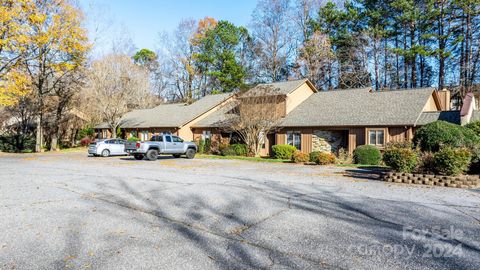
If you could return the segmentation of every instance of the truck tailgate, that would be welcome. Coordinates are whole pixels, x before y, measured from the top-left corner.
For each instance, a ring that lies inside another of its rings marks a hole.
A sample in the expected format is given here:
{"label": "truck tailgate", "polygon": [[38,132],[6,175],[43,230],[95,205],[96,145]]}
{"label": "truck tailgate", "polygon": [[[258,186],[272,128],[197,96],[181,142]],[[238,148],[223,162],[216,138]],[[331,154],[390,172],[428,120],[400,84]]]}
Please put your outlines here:
{"label": "truck tailgate", "polygon": [[136,144],[138,143],[134,141],[128,141],[126,142],[125,143],[125,150],[126,152],[130,151],[134,151],[137,150]]}

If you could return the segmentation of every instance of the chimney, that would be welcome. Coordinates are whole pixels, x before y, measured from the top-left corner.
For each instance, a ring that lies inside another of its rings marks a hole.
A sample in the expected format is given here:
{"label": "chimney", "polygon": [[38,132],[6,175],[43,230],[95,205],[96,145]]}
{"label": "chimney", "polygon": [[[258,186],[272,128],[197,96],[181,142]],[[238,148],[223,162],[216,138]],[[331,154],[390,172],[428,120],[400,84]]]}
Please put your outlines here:
{"label": "chimney", "polygon": [[444,88],[444,89],[437,91],[437,94],[439,98],[442,112],[443,111],[446,111],[451,110],[451,95],[450,91]]}
{"label": "chimney", "polygon": [[473,114],[473,113],[475,106],[475,100],[474,96],[472,92],[468,92],[470,93],[467,93],[463,100],[463,104],[460,113],[461,121],[461,125],[465,125],[469,123]]}

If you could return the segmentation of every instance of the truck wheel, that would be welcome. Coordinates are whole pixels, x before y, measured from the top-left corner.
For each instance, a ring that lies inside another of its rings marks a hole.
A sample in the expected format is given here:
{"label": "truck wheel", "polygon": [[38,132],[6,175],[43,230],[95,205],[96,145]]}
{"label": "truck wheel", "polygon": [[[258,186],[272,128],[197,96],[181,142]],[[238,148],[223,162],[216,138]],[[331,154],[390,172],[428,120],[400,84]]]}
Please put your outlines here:
{"label": "truck wheel", "polygon": [[151,149],[150,151],[149,149],[146,155],[148,160],[153,161],[158,159],[158,151],[154,149]]}
{"label": "truck wheel", "polygon": [[181,154],[173,154],[173,157],[176,158],[180,158],[181,156]]}
{"label": "truck wheel", "polygon": [[139,154],[135,154],[134,157],[136,160],[141,160],[145,157],[143,155]]}
{"label": "truck wheel", "polygon": [[187,159],[193,159],[195,157],[196,151],[194,149],[190,148],[188,150],[187,148],[186,155]]}
{"label": "truck wheel", "polygon": [[110,151],[107,149],[103,150],[101,153],[102,157],[108,157],[110,155]]}

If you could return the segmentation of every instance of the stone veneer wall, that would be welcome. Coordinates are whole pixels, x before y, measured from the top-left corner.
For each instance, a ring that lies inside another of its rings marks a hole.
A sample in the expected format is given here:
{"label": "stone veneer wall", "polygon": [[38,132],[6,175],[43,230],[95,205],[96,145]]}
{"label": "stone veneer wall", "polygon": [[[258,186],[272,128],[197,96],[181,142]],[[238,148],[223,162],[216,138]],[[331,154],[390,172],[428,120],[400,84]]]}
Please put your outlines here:
{"label": "stone veneer wall", "polygon": [[342,146],[344,136],[342,131],[330,131],[318,130],[314,130],[312,136],[312,151],[331,152],[336,153]]}
{"label": "stone veneer wall", "polygon": [[480,187],[480,176],[478,175],[447,176],[437,175],[416,174],[393,172],[388,172],[383,175],[382,180],[389,182],[401,183],[416,184],[430,185],[460,188],[473,188]]}

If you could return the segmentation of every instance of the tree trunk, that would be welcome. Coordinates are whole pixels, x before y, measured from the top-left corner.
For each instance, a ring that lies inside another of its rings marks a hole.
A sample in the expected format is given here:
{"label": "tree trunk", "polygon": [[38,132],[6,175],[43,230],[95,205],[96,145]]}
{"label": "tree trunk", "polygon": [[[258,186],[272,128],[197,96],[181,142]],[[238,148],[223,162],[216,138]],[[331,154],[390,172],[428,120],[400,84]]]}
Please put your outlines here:
{"label": "tree trunk", "polygon": [[43,116],[42,113],[40,113],[37,118],[36,125],[36,137],[35,152],[41,152],[44,150],[42,149],[43,143],[43,139],[42,120]]}

